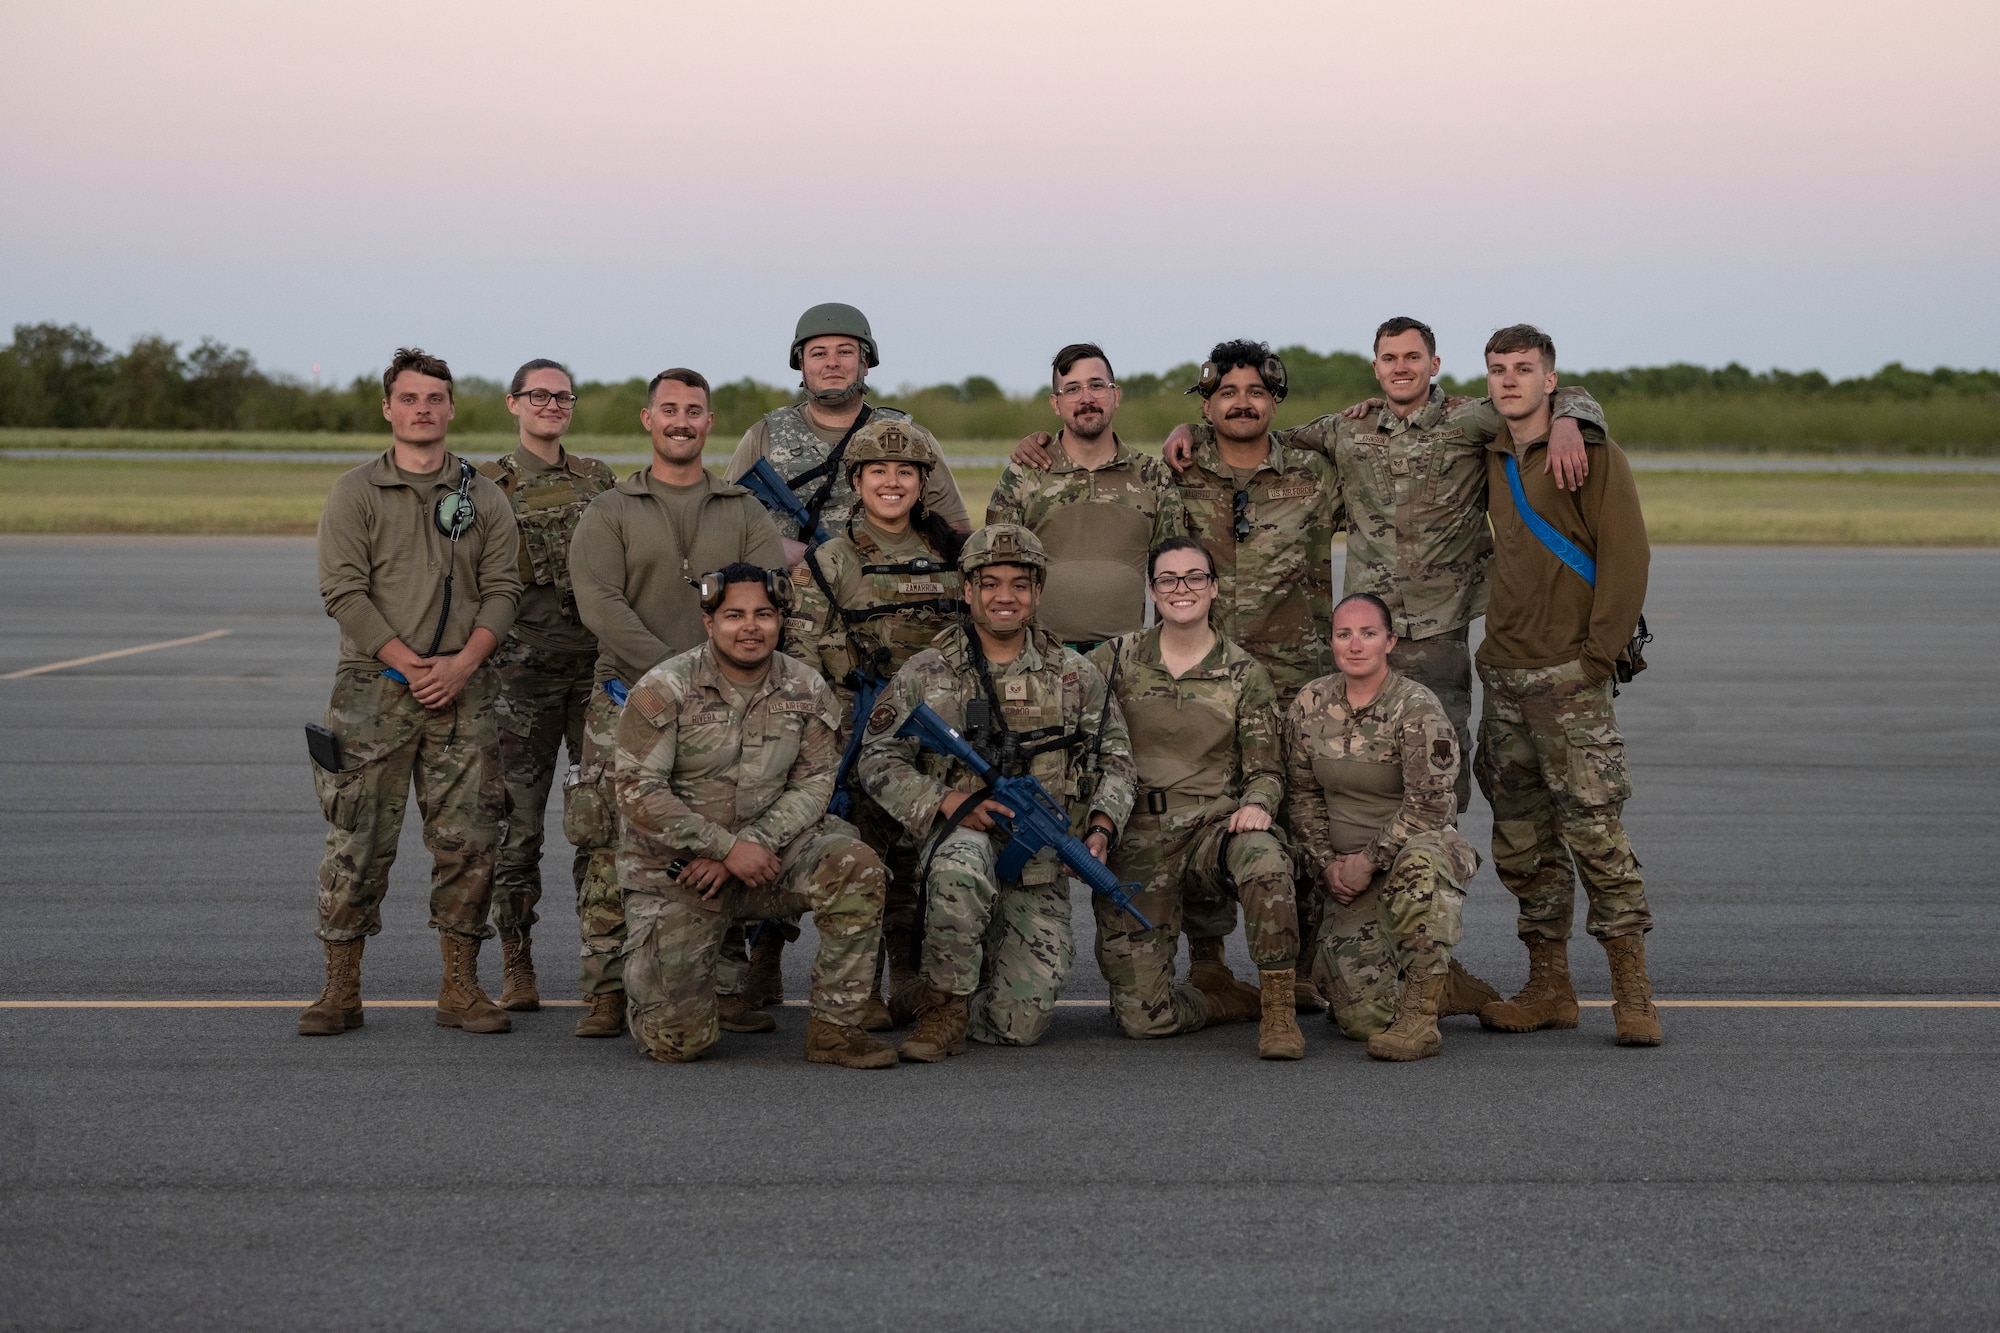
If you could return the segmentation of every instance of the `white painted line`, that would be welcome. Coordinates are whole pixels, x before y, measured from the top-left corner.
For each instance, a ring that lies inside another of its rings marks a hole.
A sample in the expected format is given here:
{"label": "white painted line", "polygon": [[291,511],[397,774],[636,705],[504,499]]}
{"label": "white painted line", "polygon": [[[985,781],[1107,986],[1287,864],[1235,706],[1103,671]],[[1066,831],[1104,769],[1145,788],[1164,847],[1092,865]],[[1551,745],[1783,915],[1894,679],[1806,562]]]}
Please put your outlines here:
{"label": "white painted line", "polygon": [[13,680],[136,654],[187,645],[229,635],[232,631],[228,629],[218,629],[197,635],[132,647],[54,663],[0,675],[0,680]]}

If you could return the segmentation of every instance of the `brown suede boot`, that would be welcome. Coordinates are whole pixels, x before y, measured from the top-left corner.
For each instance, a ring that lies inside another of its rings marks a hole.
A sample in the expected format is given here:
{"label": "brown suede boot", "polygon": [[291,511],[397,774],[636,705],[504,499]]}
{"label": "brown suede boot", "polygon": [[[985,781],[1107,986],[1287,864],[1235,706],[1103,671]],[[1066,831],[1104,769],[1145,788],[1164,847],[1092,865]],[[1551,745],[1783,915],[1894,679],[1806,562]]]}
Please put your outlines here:
{"label": "brown suede boot", "polygon": [[440,931],[444,970],[434,1019],[439,1026],[457,1027],[467,1032],[482,1034],[506,1033],[511,1031],[511,1020],[480,988],[477,972],[477,958],[481,941]]}
{"label": "brown suede boot", "polygon": [[1623,1046],[1659,1046],[1664,1038],[1646,970],[1643,934],[1633,934],[1603,940],[1610,966],[1613,994],[1612,1009],[1616,1031],[1616,1044]]}
{"label": "brown suede boot", "polygon": [[902,1044],[899,1053],[901,1061],[936,1063],[967,1052],[968,1019],[967,998],[926,988],[914,1031]]}
{"label": "brown suede boot", "polygon": [[1470,973],[1455,958],[1450,960],[1446,982],[1439,1004],[1439,1018],[1480,1014],[1486,1005],[1503,999],[1497,989]]}
{"label": "brown suede boot", "polygon": [[1209,1025],[1250,1021],[1259,1017],[1263,1007],[1261,991],[1237,979],[1223,960],[1225,941],[1221,938],[1198,939],[1188,937],[1190,964],[1186,983],[1200,991],[1209,1003]]}
{"label": "brown suede boot", "polygon": [[748,953],[748,967],[743,981],[742,997],[751,1007],[760,1009],[783,1001],[784,994],[781,958],[786,941],[783,931],[776,925],[767,923]]}
{"label": "brown suede boot", "polygon": [[499,1002],[503,1009],[518,1012],[538,1012],[540,1005],[536,977],[532,958],[530,937],[525,934],[514,938],[503,938],[503,993]]}
{"label": "brown suede boot", "polygon": [[1295,980],[1294,969],[1274,969],[1260,971],[1261,1022],[1257,1054],[1262,1059],[1301,1059],[1306,1051],[1303,1035],[1297,1023],[1296,1006],[1292,999]]}
{"label": "brown suede boot", "polygon": [[717,994],[719,1024],[722,1030],[737,1033],[763,1033],[775,1030],[777,1024],[774,1017],[751,1006],[739,994]]}
{"label": "brown suede boot", "polygon": [[1295,1013],[1320,1013],[1328,1010],[1329,1004],[1310,977],[1298,977],[1294,983],[1294,1001]]}
{"label": "brown suede boot", "polygon": [[1413,1061],[1436,1056],[1441,1051],[1441,1036],[1438,1026],[1438,1003],[1447,981],[1446,974],[1435,973],[1421,978],[1405,978],[1395,1019],[1387,1029],[1369,1038],[1366,1047],[1367,1054],[1373,1059],[1389,1061]]}
{"label": "brown suede boot", "polygon": [[1572,1029],[1578,1026],[1579,1009],[1567,966],[1567,941],[1539,939],[1529,942],[1530,976],[1522,991],[1510,999],[1497,1000],[1485,1006],[1478,1015],[1483,1026],[1497,1031],[1526,1032],[1545,1028]]}
{"label": "brown suede boot", "polygon": [[297,1030],[300,1035],[336,1035],[363,1025],[364,1017],[359,990],[359,973],[365,938],[344,942],[324,942],[326,980],[319,998],[301,1015]]}
{"label": "brown suede boot", "polygon": [[626,992],[619,990],[586,996],[587,1008],[575,1027],[574,1035],[585,1038],[617,1037],[625,1030],[627,1002]]}
{"label": "brown suede boot", "polygon": [[875,1069],[893,1067],[899,1063],[899,1054],[895,1046],[856,1027],[837,1023],[815,1014],[810,1018],[805,1041],[805,1058],[808,1062],[830,1064],[852,1069]]}

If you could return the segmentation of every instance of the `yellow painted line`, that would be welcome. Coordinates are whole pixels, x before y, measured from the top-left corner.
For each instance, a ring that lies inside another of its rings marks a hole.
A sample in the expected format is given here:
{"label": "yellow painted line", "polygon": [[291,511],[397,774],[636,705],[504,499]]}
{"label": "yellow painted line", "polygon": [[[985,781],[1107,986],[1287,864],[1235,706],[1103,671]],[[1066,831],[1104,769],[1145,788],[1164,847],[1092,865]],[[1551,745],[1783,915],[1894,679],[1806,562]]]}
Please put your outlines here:
{"label": "yellow painted line", "polygon": [[[1655,999],[1660,1008],[1758,1009],[1763,1008],[1879,1009],[2000,1009],[2000,1000],[1689,1000]],[[303,996],[293,999],[236,1000],[216,999],[176,1000],[0,1000],[0,1009],[227,1009],[296,1008],[310,1004],[312,998]],[[435,999],[364,999],[364,1007],[395,1008],[434,1008]],[[1057,1000],[1058,1008],[1106,1008],[1109,1001],[1082,999]],[[542,1008],[583,1007],[586,1001],[571,999],[542,999]],[[1611,1000],[1580,1000],[1581,1007],[1611,1008]],[[782,1007],[806,1008],[807,1000],[786,1000]]]}
{"label": "yellow painted line", "polygon": [[147,644],[44,665],[0,675],[0,680],[13,680],[142,653],[197,643],[228,635],[233,631],[225,628],[187,637]]}

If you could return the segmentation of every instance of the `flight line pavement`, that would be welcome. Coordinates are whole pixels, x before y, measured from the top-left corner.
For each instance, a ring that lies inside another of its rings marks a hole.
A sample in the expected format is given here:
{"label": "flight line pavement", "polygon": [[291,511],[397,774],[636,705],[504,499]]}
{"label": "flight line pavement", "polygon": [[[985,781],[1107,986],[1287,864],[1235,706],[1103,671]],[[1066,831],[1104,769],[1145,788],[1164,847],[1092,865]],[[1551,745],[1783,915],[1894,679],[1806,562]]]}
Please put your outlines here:
{"label": "flight line pavement", "polygon": [[[1939,1327],[1991,1323],[2000,1307],[1999,1008],[1668,1008],[1659,1051],[1617,1050],[1601,1006],[1575,1032],[1503,1037],[1453,1019],[1440,1060],[1376,1065],[1315,1019],[1300,1064],[1259,1063],[1249,1025],[1151,1044],[1119,1040],[1100,1006],[1066,1006],[1044,1045],[865,1075],[802,1063],[803,1009],[784,1008],[773,1036],[734,1036],[693,1067],[653,1066],[624,1041],[577,1041],[572,1007],[517,1017],[513,1035],[483,1039],[434,1027],[427,1008],[371,1007],[366,1028],[332,1041],[295,1038],[296,1011],[318,988],[312,881],[322,838],[299,729],[324,709],[336,635],[316,600],[310,542],[285,539],[0,538],[0,673],[227,627],[228,637],[0,683],[0,1000],[287,1000],[283,1008],[0,1009],[0,1327],[862,1328],[1209,1327]],[[1654,553],[1652,669],[1619,698],[1637,789],[1627,815],[1659,922],[1648,952],[1662,999],[1995,1001],[2000,773],[2000,551],[1667,548]],[[436,993],[414,816],[363,976],[369,998],[423,1000]],[[1523,978],[1509,899],[1486,868],[1469,893],[1464,961],[1507,991]],[[575,993],[566,850],[552,817],[538,955],[547,996]],[[1102,1001],[1085,902],[1077,902],[1079,964],[1065,998]],[[1578,932],[1577,981],[1587,999],[1609,995],[1602,954]],[[788,994],[803,998],[812,938],[787,952]],[[1465,830],[1483,848],[1487,811],[1476,796]]]}

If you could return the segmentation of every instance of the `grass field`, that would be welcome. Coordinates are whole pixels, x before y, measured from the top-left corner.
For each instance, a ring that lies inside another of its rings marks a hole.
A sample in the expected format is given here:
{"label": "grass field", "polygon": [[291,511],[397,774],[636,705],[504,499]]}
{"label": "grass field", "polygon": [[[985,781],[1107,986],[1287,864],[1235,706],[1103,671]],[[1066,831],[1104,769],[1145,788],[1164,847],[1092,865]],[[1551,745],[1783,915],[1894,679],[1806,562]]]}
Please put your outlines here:
{"label": "grass field", "polygon": [[[1651,537],[1655,543],[1931,546],[2000,546],[2000,474],[1789,473],[1644,471],[1637,474]],[[0,533],[311,534],[328,487],[351,464],[152,460],[111,463],[84,459],[26,460],[0,458]],[[999,472],[992,469],[957,469],[956,473],[974,519],[980,518]],[[469,439],[459,443],[478,456]]]}

